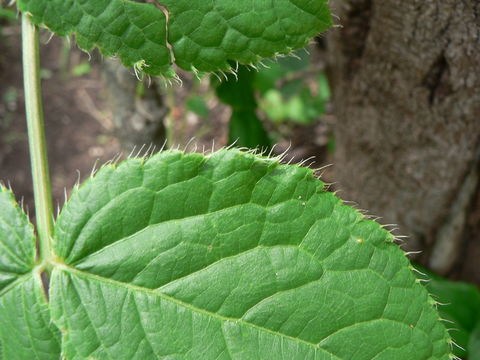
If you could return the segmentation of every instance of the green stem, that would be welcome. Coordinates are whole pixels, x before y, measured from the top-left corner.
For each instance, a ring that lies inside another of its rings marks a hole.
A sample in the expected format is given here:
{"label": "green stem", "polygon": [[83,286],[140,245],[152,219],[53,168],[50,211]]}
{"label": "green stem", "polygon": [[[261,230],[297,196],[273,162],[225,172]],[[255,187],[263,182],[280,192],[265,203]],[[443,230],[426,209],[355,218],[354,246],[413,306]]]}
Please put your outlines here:
{"label": "green stem", "polygon": [[51,255],[50,245],[53,233],[53,211],[46,145],[43,108],[41,91],[40,68],[39,39],[38,29],[30,20],[28,15],[22,14],[22,42],[25,100],[27,124],[34,192],[36,216],[39,241],[39,259],[42,264],[48,266]]}

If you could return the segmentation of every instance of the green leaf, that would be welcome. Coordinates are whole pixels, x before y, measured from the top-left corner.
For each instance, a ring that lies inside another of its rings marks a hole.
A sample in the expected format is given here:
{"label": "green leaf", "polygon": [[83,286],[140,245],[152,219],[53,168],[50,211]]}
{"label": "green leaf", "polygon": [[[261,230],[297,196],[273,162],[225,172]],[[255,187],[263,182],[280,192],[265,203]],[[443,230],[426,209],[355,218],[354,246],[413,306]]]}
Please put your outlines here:
{"label": "green leaf", "polygon": [[275,89],[272,89],[265,93],[263,98],[260,101],[260,108],[267,114],[268,118],[274,122],[281,122],[287,117],[286,112],[285,107],[286,109],[285,101],[282,96],[281,92]]}
{"label": "green leaf", "polygon": [[15,11],[9,9],[5,9],[0,7],[0,19],[4,19],[12,21],[17,20],[17,15]]}
{"label": "green leaf", "polygon": [[480,353],[478,350],[470,350],[477,348],[474,344],[479,342],[480,331],[475,332],[480,326],[480,291],[475,285],[462,282],[456,282],[445,279],[424,269],[420,268],[421,272],[426,273],[429,278],[427,285],[427,289],[437,301],[443,305],[438,307],[441,318],[451,321],[450,327],[456,329],[452,333],[453,339],[458,346],[453,349],[457,356],[463,357],[467,355],[469,359],[475,357],[480,358]]}
{"label": "green leaf", "polygon": [[316,81],[313,85],[310,73],[314,72],[312,57],[303,49],[295,52],[296,58],[292,57],[283,58],[276,62],[268,63],[267,67],[260,70],[255,76],[253,83],[253,87],[259,90],[260,94],[259,101],[260,108],[266,114],[267,118],[275,123],[289,122],[302,125],[308,125],[318,120],[321,115],[325,113],[326,104],[330,97],[330,92],[328,82],[324,73],[320,72],[316,77]]}
{"label": "green leaf", "polygon": [[46,296],[43,290],[42,282],[39,272],[35,270],[35,239],[32,226],[23,212],[16,203],[12,193],[0,185],[0,359],[10,360],[37,359],[58,359],[60,355],[59,335],[58,331],[51,323]]}
{"label": "green leaf", "polygon": [[292,49],[303,47],[312,37],[328,28],[332,23],[326,0],[309,1],[299,0],[258,1],[248,0],[237,1],[225,0],[210,1],[198,0],[170,0],[154,1],[158,6],[126,0],[17,0],[20,11],[32,14],[32,21],[49,29],[60,36],[75,34],[80,47],[88,51],[97,46],[105,56],[118,56],[126,66],[132,66],[149,74],[154,75],[175,76],[171,66],[173,58],[180,68],[192,71],[203,71],[232,70],[229,61],[235,61],[244,64],[257,63],[261,58],[291,53]]}
{"label": "green leaf", "polygon": [[467,348],[470,360],[480,360],[480,319],[473,331],[472,331]]}
{"label": "green leaf", "polygon": [[23,212],[16,202],[11,191],[5,188],[0,183],[0,287],[0,291],[4,291],[12,283],[31,271],[35,261],[35,239],[32,226]]}
{"label": "green leaf", "polygon": [[229,74],[224,82],[211,82],[216,85],[216,93],[221,102],[231,106],[232,114],[230,118],[228,137],[229,144],[234,144],[239,147],[244,147],[252,149],[261,149],[266,150],[270,149],[272,145],[269,136],[256,112],[258,106],[253,85],[255,74],[252,69],[245,66],[240,66],[236,75]]}
{"label": "green leaf", "polygon": [[230,106],[232,110],[229,126],[229,144],[234,144],[239,147],[245,147],[253,149],[257,148],[261,149],[268,150],[272,145],[267,132],[264,127],[260,118],[255,114],[258,106],[255,96],[253,85],[255,74],[252,69],[245,66],[240,66],[236,75],[228,74],[226,81],[216,83],[216,93],[220,101]]}
{"label": "green leaf", "polygon": [[72,75],[78,77],[85,75],[91,72],[92,69],[90,63],[88,62],[82,62],[74,67],[71,72],[72,72]]}
{"label": "green leaf", "polygon": [[187,100],[186,105],[187,109],[201,117],[206,118],[208,117],[210,111],[205,101],[202,97],[198,96],[192,96]]}
{"label": "green leaf", "polygon": [[229,143],[241,147],[266,151],[271,148],[271,141],[268,134],[263,126],[262,121],[258,117],[254,109],[247,109],[245,110],[241,110],[233,111],[230,119],[229,128]]}
{"label": "green leaf", "polygon": [[373,359],[449,359],[448,335],[424,287],[417,281],[403,252],[394,244],[392,235],[326,190],[324,184],[315,177],[312,170],[233,150],[224,150],[208,156],[169,151],[147,159],[131,159],[118,166],[107,165],[74,192],[56,222],[54,245],[57,258],[50,285],[52,319],[62,331],[62,355],[67,359],[234,359],[238,360]]}
{"label": "green leaf", "polygon": [[163,0],[162,2],[170,12],[171,18],[169,25],[169,41],[173,46],[175,59],[178,65],[186,70],[194,67],[202,71],[211,71],[217,69],[230,69],[228,61],[233,60],[245,64],[257,63],[261,58],[270,57],[280,53],[288,54],[294,49],[305,46],[312,37],[328,28],[331,24],[330,12],[327,6],[327,1],[321,0],[314,1],[294,0],[261,1],[247,0],[240,1],[222,0],[211,2],[200,0]]}
{"label": "green leaf", "polygon": [[[266,67],[262,67],[255,75],[254,83],[254,87],[259,90],[262,95],[273,88],[277,88],[277,83],[282,80],[289,80],[289,77],[299,72],[304,71],[312,65],[313,61],[306,48],[294,51],[293,56],[280,58],[266,62]],[[286,81],[284,85],[279,89],[286,98],[288,98],[297,93],[303,82],[304,81]]]}
{"label": "green leaf", "polygon": [[215,81],[212,75],[212,82],[216,88],[216,93],[220,101],[231,106],[233,111],[237,110],[256,109],[257,105],[253,84],[255,77],[255,71],[246,66],[240,66],[237,71],[237,75],[229,74],[225,81]]}
{"label": "green leaf", "polygon": [[78,45],[87,52],[97,46],[105,56],[118,56],[126,66],[133,66],[150,74],[164,74],[172,77],[172,71],[170,65],[170,53],[167,47],[166,18],[164,13],[151,4],[143,4],[127,0],[17,0],[20,11],[30,13],[35,24],[46,27],[57,35],[64,36],[75,34]]}

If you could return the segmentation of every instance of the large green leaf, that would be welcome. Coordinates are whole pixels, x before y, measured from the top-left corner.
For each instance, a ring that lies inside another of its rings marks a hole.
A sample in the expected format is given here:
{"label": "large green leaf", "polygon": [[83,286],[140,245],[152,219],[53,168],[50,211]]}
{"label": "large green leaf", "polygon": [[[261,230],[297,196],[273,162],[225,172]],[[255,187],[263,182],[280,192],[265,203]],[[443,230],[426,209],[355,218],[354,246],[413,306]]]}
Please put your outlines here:
{"label": "large green leaf", "polygon": [[163,152],[149,159],[131,159],[118,166],[107,165],[73,193],[56,223],[54,248],[57,256],[50,285],[52,318],[63,334],[63,356],[67,359],[234,359],[238,360],[373,359],[449,359],[449,337],[424,287],[418,283],[404,254],[394,243],[391,234],[325,190],[324,184],[314,177],[312,170],[233,150],[225,150],[209,155]]}
{"label": "large green leaf", "polygon": [[4,360],[45,359],[58,359],[60,355],[59,334],[57,329],[52,325],[50,320],[46,296],[44,292],[40,275],[35,269],[35,239],[32,226],[23,212],[16,203],[12,193],[0,185],[0,359]]}
{"label": "large green leaf", "polygon": [[172,59],[183,69],[197,71],[205,71],[230,70],[229,60],[247,64],[257,63],[261,58],[290,53],[294,49],[304,46],[311,38],[331,25],[330,13],[325,0],[306,1],[302,0],[241,0],[237,1],[225,0],[208,1],[202,0],[168,0],[154,1],[157,5],[141,3],[128,0],[17,0],[20,11],[31,13],[34,24],[42,25],[62,36],[75,34],[80,47],[88,51],[96,46],[107,56],[117,55],[125,65],[135,67],[153,75],[173,76]]}

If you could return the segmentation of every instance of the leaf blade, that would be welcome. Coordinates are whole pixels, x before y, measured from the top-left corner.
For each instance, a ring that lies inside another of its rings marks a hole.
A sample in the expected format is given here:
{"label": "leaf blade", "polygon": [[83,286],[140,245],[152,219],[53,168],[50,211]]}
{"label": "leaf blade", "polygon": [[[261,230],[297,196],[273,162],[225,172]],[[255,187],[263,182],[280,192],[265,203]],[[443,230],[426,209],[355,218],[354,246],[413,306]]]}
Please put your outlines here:
{"label": "leaf blade", "polygon": [[[324,184],[315,178],[311,170],[295,166],[280,165],[276,161],[233,150],[224,150],[210,156],[165,152],[146,160],[130,160],[117,167],[105,168],[73,194],[57,222],[55,247],[67,264],[55,274],[52,283],[54,318],[59,327],[69,329],[66,318],[83,320],[78,326],[88,332],[82,336],[65,338],[65,347],[86,357],[110,358],[128,347],[138,349],[138,353],[128,352],[128,358],[176,356],[180,359],[193,359],[200,354],[206,359],[336,359],[349,358],[448,359],[448,336],[424,288],[416,282],[407,259],[393,242],[390,234],[324,190]],[[89,350],[81,340],[83,336],[96,339]],[[77,312],[75,304],[82,304],[83,310]],[[97,303],[109,311],[98,311]]]}
{"label": "leaf blade", "polygon": [[35,270],[35,258],[36,250],[33,226],[15,200],[13,193],[0,185],[0,359],[26,359],[45,360],[60,357],[60,336],[57,329],[51,323],[47,301],[40,275]]}
{"label": "leaf blade", "polygon": [[105,56],[118,56],[126,66],[133,67],[155,75],[162,74],[168,76],[172,75],[170,56],[166,41],[166,16],[151,4],[143,4],[132,1],[116,0],[90,0],[86,1],[70,0],[18,0],[18,6],[20,11],[32,14],[32,22],[40,26],[46,27],[60,36],[75,34],[79,46],[88,52],[97,46]]}
{"label": "leaf blade", "polygon": [[303,47],[307,44],[308,40],[331,26],[330,13],[326,1],[320,1],[282,0],[274,2],[244,1],[232,2],[228,0],[221,0],[214,2],[197,1],[193,4],[188,0],[163,0],[162,2],[170,12],[171,19],[169,23],[169,41],[172,45],[174,55],[179,66],[187,70],[197,69],[203,71],[228,70],[232,67],[228,64],[229,60],[245,64],[257,64],[261,58],[271,57],[277,54],[289,54],[291,50]]}
{"label": "leaf blade", "polygon": [[43,291],[41,279],[39,275],[35,274],[27,274],[23,279],[17,280],[14,287],[0,297],[0,342],[4,359],[19,360],[27,359],[42,360],[58,359],[60,356],[60,334],[55,326],[51,322],[48,304]]}
{"label": "leaf blade", "polygon": [[35,258],[35,237],[33,231],[33,227],[15,200],[13,193],[0,185],[0,284],[0,292],[9,284],[19,277],[29,272],[34,264]]}
{"label": "leaf blade", "polygon": [[275,2],[254,2],[250,1],[233,2],[226,0],[214,2],[180,0],[176,1],[166,0],[148,4],[127,0],[18,0],[18,6],[21,11],[30,13],[35,24],[46,27],[60,36],[76,35],[78,45],[87,52],[97,46],[105,56],[118,56],[125,65],[151,75],[176,76],[171,66],[174,59],[179,67],[189,71],[204,71],[208,72],[232,70],[227,61],[235,61],[246,64],[255,64],[265,57],[271,57],[280,54],[290,54],[292,49],[302,47],[314,36],[331,26],[331,19],[326,0],[305,2],[300,0],[282,0]]}

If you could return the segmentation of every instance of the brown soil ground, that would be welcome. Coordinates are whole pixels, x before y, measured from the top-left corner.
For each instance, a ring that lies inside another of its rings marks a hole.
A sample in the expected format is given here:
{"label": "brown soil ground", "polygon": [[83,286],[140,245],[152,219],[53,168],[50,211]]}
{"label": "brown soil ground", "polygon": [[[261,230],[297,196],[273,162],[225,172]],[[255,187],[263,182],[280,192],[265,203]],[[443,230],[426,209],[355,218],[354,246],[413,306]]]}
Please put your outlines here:
{"label": "brown soil ground", "polygon": [[[90,171],[96,159],[105,161],[113,157],[118,151],[119,146],[115,138],[108,134],[99,120],[103,117],[108,119],[108,111],[105,110],[98,67],[94,67],[86,76],[74,77],[68,73],[71,68],[88,56],[77,51],[69,51],[62,39],[53,38],[48,43],[48,34],[42,32],[42,63],[44,104],[46,117],[45,124],[54,200],[56,204],[63,204],[64,189],[72,187],[79,177],[79,172],[82,178]],[[26,127],[22,81],[20,38],[18,26],[11,26],[3,29],[3,35],[0,39],[0,180],[11,185],[18,199],[24,199],[25,206],[33,212],[33,198]]]}

